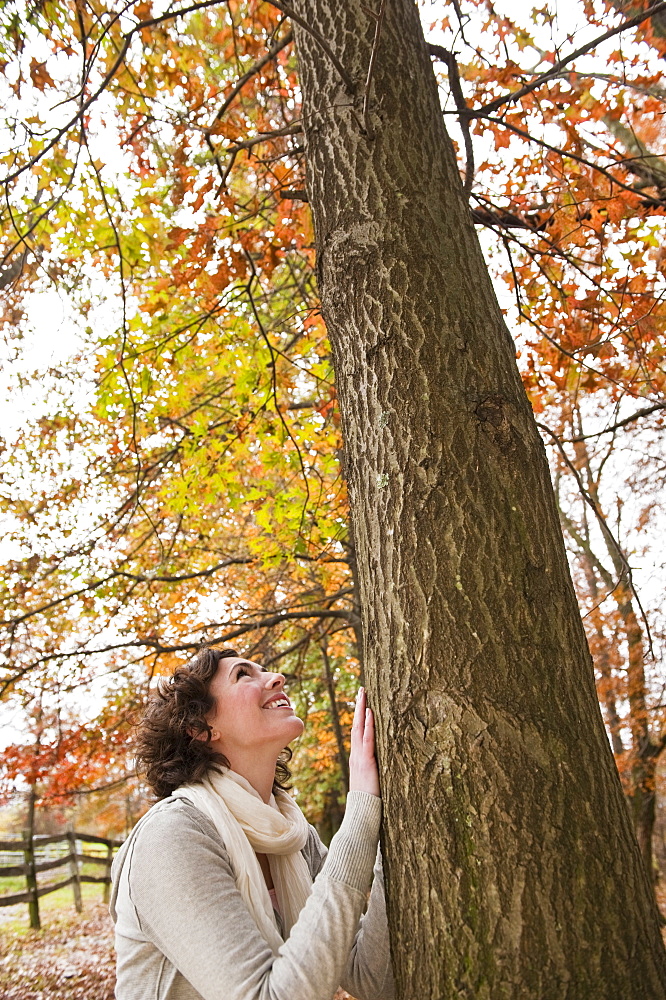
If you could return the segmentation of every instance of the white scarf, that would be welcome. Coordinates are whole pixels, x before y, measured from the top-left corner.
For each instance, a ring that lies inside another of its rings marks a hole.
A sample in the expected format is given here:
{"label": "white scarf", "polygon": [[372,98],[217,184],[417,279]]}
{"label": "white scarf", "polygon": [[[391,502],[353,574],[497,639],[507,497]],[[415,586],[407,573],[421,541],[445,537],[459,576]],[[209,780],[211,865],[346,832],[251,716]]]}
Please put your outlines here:
{"label": "white scarf", "polygon": [[301,852],[309,836],[308,824],[300,809],[291,797],[280,789],[267,805],[259,794],[246,779],[229,769],[222,773],[211,770],[201,782],[182,785],[173,793],[175,797],[187,798],[214,822],[229,855],[237,886],[260,931],[276,955],[282,942],[268,889],[255,851],[268,855],[271,874],[280,908],[286,939],[311,891],[312,883],[309,867]]}

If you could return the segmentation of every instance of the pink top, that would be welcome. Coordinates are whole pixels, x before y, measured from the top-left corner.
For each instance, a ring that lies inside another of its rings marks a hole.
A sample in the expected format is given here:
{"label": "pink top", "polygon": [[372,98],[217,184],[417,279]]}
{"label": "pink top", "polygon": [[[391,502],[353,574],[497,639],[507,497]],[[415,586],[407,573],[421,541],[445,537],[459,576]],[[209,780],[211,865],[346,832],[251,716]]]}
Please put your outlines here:
{"label": "pink top", "polygon": [[268,890],[274,910],[281,915],[280,912],[279,904],[278,904],[276,891],[274,888]]}

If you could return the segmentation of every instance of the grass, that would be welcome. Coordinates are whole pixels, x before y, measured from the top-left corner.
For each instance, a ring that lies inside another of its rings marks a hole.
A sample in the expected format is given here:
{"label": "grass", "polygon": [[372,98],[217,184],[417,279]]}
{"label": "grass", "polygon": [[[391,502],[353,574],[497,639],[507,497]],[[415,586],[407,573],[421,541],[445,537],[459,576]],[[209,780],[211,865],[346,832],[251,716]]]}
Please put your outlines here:
{"label": "grass", "polygon": [[[42,924],[47,923],[51,917],[57,914],[69,914],[76,915],[72,886],[70,885],[41,897],[39,901],[39,911]],[[16,934],[20,934],[22,930],[29,931],[29,915],[27,902],[0,908],[0,935],[6,932]],[[101,903],[103,898],[103,885],[84,883],[81,886],[81,894],[85,912],[86,904]],[[11,879],[3,879],[0,888],[2,894],[8,894],[12,891],[20,892],[25,890],[25,881],[21,878],[17,889],[13,890],[6,889],[6,884]]]}

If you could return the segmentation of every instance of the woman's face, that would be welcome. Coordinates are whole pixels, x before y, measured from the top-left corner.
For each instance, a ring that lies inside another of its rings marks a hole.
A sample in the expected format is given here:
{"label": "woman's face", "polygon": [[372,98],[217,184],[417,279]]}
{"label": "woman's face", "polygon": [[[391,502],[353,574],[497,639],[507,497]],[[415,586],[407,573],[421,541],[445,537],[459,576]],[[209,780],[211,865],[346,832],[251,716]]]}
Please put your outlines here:
{"label": "woman's face", "polygon": [[233,769],[235,761],[246,757],[248,753],[274,753],[276,757],[289,743],[303,732],[303,722],[296,716],[284,690],[284,676],[266,671],[258,664],[240,657],[224,657],[219,662],[217,671],[210,685],[210,692],[215,701],[215,707],[206,717],[212,731],[211,741],[226,757]]}

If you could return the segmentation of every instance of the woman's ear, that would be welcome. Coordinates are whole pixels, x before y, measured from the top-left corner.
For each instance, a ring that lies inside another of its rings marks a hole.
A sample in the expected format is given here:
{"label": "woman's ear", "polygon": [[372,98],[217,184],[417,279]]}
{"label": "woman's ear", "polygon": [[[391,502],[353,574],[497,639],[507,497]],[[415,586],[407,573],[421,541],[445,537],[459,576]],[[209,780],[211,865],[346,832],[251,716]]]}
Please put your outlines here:
{"label": "woman's ear", "polygon": [[208,725],[204,730],[199,729],[188,728],[187,732],[191,739],[196,739],[205,742],[210,742],[219,740],[220,736],[219,732],[210,728]]}

